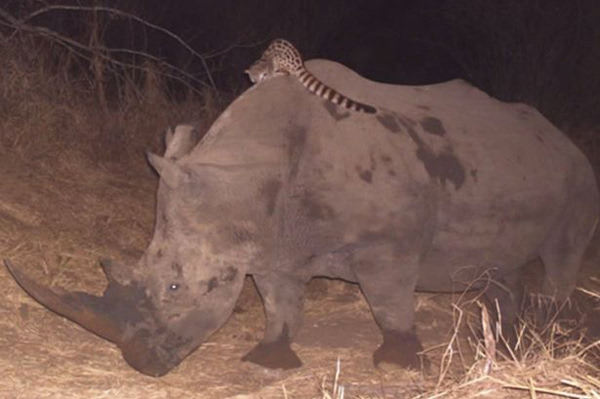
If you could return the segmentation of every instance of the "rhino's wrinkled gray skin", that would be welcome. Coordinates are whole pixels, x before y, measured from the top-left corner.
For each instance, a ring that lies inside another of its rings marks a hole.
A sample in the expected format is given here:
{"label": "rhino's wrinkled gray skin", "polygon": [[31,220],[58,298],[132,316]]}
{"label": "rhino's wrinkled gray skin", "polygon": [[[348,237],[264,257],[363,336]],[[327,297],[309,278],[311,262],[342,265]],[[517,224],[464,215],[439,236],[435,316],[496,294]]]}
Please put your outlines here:
{"label": "rhino's wrinkled gray skin", "polygon": [[[181,126],[169,136],[166,157],[149,155],[149,160],[160,176],[155,233],[138,266],[130,270],[104,265],[111,283],[101,299],[82,293],[58,294],[34,282],[9,265],[18,282],[43,304],[119,345],[126,360],[141,373],[160,376],[173,368],[228,319],[240,292],[245,274],[252,274],[264,302],[267,322],[264,340],[243,358],[268,367],[293,367],[301,364],[289,345],[300,326],[304,285],[313,276],[329,276],[359,283],[384,337],[374,356],[376,363],[384,361],[412,367],[418,364],[417,352],[422,349],[414,329],[414,290],[443,291],[460,290],[487,269],[494,280],[514,288],[518,267],[540,256],[546,269],[543,292],[562,302],[572,291],[585,248],[597,223],[599,197],[592,169],[583,155],[566,137],[529,106],[502,103],[459,80],[425,87],[394,86],[369,82],[336,63],[315,60],[307,65],[324,82],[363,102],[379,106],[376,115],[349,112],[310,94],[292,77],[274,78],[247,91],[225,111],[196,147],[191,127]],[[500,302],[505,320],[513,320],[521,292],[510,295],[493,283],[486,293]]]}

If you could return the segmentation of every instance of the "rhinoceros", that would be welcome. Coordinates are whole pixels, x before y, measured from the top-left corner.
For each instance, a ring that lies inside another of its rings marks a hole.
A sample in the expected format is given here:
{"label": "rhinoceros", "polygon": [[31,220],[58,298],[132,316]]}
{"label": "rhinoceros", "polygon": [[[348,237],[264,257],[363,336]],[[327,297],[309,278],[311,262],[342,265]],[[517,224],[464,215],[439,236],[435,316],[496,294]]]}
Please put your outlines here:
{"label": "rhinoceros", "polygon": [[596,226],[599,213],[599,197],[594,174],[587,159],[566,136],[528,105],[503,103],[460,80],[420,87],[390,85],[368,81],[338,63],[315,59],[306,65],[321,81],[362,102],[377,107],[374,114],[352,112],[311,94],[292,76],[278,77],[254,86],[230,104],[197,145],[190,126],[180,126],[168,137],[165,157],[149,154],[148,160],[160,176],[154,236],[136,267],[127,268],[103,263],[109,284],[102,296],[55,291],[40,284],[7,261],[8,268],[21,286],[43,305],[118,345],[126,361],[139,372],[156,377],[168,373],[227,321],[238,298],[246,275],[252,276],[264,303],[266,318],[265,338],[242,359],[270,368],[293,368],[302,364],[289,345],[301,326],[304,286],[314,275],[358,283],[382,332],[382,342],[373,355],[375,363],[386,362],[405,367],[418,367],[421,345],[415,330],[414,291],[451,291],[483,286],[469,282],[486,272],[494,282],[485,293],[499,303],[505,320],[514,320],[523,290],[517,290],[519,269],[531,259],[541,258],[546,269],[541,292],[563,302],[573,289],[585,249]]}

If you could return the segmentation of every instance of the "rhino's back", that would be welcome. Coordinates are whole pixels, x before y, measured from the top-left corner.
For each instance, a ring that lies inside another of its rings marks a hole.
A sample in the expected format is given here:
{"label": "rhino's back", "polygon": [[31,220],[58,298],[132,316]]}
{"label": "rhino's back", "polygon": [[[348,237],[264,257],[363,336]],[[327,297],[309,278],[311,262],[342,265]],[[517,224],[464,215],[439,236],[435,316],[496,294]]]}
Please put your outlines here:
{"label": "rhino's back", "polygon": [[397,86],[369,81],[343,66],[330,61],[316,60],[307,62],[307,67],[323,82],[353,99],[377,107],[377,114],[373,115],[346,110],[310,93],[291,76],[273,79],[253,87],[237,99],[219,119],[189,157],[200,162],[226,164],[277,164],[292,170],[291,177],[303,177],[312,185],[319,177],[326,183],[339,186],[343,184],[352,192],[365,188],[382,199],[394,200],[406,184],[433,184],[453,202],[472,203],[486,203],[509,194],[520,198],[535,193],[549,196],[550,201],[564,195],[573,176],[586,180],[595,189],[593,174],[587,160],[568,138],[534,109],[526,105],[503,103],[460,80],[427,86]]}
{"label": "rhino's back", "polygon": [[[463,141],[485,141],[489,144],[510,144],[517,142],[520,146],[524,145],[524,136],[531,136],[537,141],[542,143],[546,140],[562,153],[568,153],[577,157],[581,154],[564,135],[534,108],[522,103],[508,103],[497,100],[461,79],[436,84],[420,86],[408,86],[387,84],[371,81],[362,77],[341,64],[325,60],[315,60],[307,62],[308,67],[321,80],[352,98],[375,106],[380,110],[380,121],[387,112],[398,113],[411,119],[427,133],[438,135],[451,134],[456,145]],[[503,146],[495,147],[497,152],[502,152]],[[469,134],[461,140],[461,133]]]}
{"label": "rhino's back", "polygon": [[[257,162],[284,158],[290,130],[304,129],[313,132],[320,141],[324,133],[340,132],[338,136],[328,135],[329,143],[320,142],[325,146],[345,149],[351,141],[364,148],[364,144],[391,141],[404,148],[406,137],[417,147],[424,144],[439,152],[441,147],[449,148],[455,154],[468,158],[477,163],[483,158],[478,170],[487,166],[494,170],[510,168],[517,157],[524,166],[538,164],[546,166],[549,157],[554,160],[553,169],[562,169],[561,161],[587,163],[580,152],[564,135],[533,108],[523,104],[512,104],[499,101],[461,80],[426,86],[404,86],[378,83],[366,79],[340,64],[324,60],[307,61],[307,67],[322,81],[350,98],[377,107],[377,115],[348,111],[310,93],[293,77],[273,79],[253,87],[237,99],[212,127],[195,152],[208,161],[223,163]],[[238,148],[244,147],[246,157],[241,159]]]}

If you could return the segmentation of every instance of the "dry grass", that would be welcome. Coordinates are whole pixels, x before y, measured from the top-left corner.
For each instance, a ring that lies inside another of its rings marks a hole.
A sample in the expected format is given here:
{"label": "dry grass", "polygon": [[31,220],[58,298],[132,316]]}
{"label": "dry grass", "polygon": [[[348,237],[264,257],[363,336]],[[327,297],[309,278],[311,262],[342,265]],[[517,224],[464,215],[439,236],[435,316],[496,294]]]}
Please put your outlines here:
{"label": "dry grass", "polygon": [[[442,356],[434,359],[440,363],[440,372],[437,377],[437,385],[428,380],[422,385],[423,392],[416,395],[397,396],[418,399],[457,398],[561,398],[594,399],[600,398],[600,341],[583,344],[582,338],[563,339],[564,331],[559,334],[557,325],[550,329],[556,333],[545,338],[541,337],[537,331],[525,323],[520,330],[521,341],[520,356],[495,352],[495,346],[501,347],[502,343],[492,339],[495,344],[490,344],[489,335],[471,343],[475,357],[468,368],[463,368],[457,379],[448,376],[443,369],[453,362],[450,354],[460,349],[455,340],[463,319],[459,317],[451,338],[445,346]],[[334,374],[328,381],[324,378],[322,385],[323,399],[340,399],[344,397],[346,379],[341,372],[342,367],[338,358]],[[483,331],[491,331],[484,323],[490,323],[487,311],[483,306],[481,320],[484,325]],[[372,396],[351,396],[363,399],[388,397],[382,394]],[[587,290],[591,295],[598,298],[598,292]]]}
{"label": "dry grass", "polygon": [[[56,37],[44,31],[40,33],[32,29],[16,30],[5,36],[0,32],[0,121],[2,151],[9,151],[29,160],[79,158],[73,163],[97,166],[130,165],[144,165],[137,161],[147,149],[159,151],[163,144],[163,134],[167,126],[183,122],[193,122],[201,129],[207,128],[223,107],[211,89],[195,90],[190,83],[178,91],[178,101],[174,101],[168,88],[172,83],[171,74],[155,62],[145,59],[141,65],[124,65],[104,54],[99,62],[93,47],[88,49],[89,55],[81,55],[62,43],[68,38]],[[81,38],[82,43],[93,38]],[[80,43],[71,38],[68,43]]]}
{"label": "dry grass", "polygon": [[580,339],[575,338],[566,341],[553,335],[544,339],[526,324],[521,329],[522,342],[527,341],[527,348],[521,348],[519,357],[501,356],[502,360],[497,361],[482,347],[478,348],[478,358],[459,381],[444,381],[432,392],[418,397],[428,399],[439,398],[482,397],[505,398],[543,398],[549,396],[571,398],[600,398],[600,370],[597,366],[600,342],[584,345]]}

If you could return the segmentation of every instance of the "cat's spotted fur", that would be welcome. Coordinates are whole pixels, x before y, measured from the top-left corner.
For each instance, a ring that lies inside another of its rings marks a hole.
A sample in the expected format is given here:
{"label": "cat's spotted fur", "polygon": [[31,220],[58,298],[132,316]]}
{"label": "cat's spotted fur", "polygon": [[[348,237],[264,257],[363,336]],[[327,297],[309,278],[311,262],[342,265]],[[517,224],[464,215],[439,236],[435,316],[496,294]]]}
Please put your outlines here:
{"label": "cat's spotted fur", "polygon": [[309,91],[325,99],[350,110],[369,113],[376,113],[376,109],[372,106],[355,101],[343,95],[332,88],[324,84],[305,68],[303,60],[298,50],[288,41],[281,39],[275,39],[264,52],[259,60],[254,63],[246,72],[253,83],[258,83],[277,76],[290,75],[296,76],[302,85],[306,87]]}

